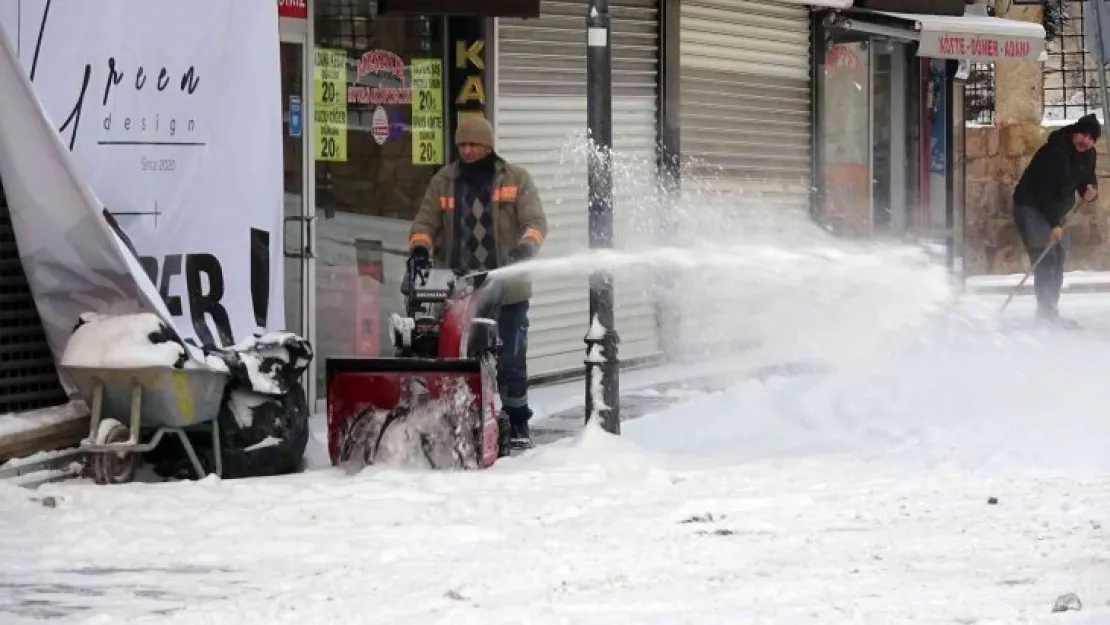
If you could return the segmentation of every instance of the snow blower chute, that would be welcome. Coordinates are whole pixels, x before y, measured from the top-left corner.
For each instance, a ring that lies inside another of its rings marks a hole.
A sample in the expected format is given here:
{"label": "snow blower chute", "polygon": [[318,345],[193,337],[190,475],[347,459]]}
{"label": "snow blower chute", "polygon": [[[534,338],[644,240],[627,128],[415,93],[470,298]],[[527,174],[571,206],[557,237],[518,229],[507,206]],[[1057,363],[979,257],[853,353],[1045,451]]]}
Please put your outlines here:
{"label": "snow blower chute", "polygon": [[499,431],[507,431],[507,425],[499,426],[494,400],[496,393],[496,356],[499,343],[496,322],[501,296],[499,284],[484,273],[461,275],[449,270],[407,271],[402,291],[406,300],[406,316],[392,314],[390,322],[394,357],[343,359],[326,359],[328,445],[332,464],[356,470],[374,463],[440,469],[471,469],[491,467],[507,444],[499,436]]}

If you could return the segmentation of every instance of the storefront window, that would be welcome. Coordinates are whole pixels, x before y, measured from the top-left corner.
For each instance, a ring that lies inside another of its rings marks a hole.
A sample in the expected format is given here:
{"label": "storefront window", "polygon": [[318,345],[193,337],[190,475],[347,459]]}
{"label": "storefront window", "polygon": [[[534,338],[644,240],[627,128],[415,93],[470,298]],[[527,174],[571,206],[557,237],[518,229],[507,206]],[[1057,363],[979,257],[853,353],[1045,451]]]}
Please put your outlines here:
{"label": "storefront window", "polygon": [[[318,379],[322,382],[324,359],[338,357],[372,357],[390,353],[389,314],[404,312],[400,286],[407,254],[407,233],[429,180],[445,162],[443,77],[445,72],[442,17],[371,15],[369,2],[354,0],[316,0],[314,13],[315,45],[313,64],[313,139],[316,191],[316,286]],[[414,106],[423,106],[414,117]]]}

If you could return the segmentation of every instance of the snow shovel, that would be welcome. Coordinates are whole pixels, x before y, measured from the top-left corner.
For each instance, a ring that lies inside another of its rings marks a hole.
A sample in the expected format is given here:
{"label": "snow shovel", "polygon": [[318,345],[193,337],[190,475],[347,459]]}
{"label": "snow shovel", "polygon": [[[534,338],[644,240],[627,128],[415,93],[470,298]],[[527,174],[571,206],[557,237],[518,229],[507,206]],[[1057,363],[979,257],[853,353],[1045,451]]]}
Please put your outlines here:
{"label": "snow shovel", "polygon": [[[999,316],[1003,313],[1011,302],[1016,296],[1025,283],[1033,274],[1039,265],[1049,253],[1052,250],[1063,240],[1063,236],[1058,240],[1048,245],[1045,249],[1035,261],[1019,283],[1011,292],[999,310]],[[1067,217],[1077,208],[1082,201],[1074,203],[1076,204],[1066,213],[1061,221],[1061,228],[1065,227]]]}
{"label": "snow shovel", "polygon": [[1039,265],[1048,254],[1059,243],[1059,239],[1049,245],[1036,260],[1031,267],[1018,284],[1011,292],[999,310],[999,314],[1002,314],[1021,289],[1025,283],[1034,272]]}

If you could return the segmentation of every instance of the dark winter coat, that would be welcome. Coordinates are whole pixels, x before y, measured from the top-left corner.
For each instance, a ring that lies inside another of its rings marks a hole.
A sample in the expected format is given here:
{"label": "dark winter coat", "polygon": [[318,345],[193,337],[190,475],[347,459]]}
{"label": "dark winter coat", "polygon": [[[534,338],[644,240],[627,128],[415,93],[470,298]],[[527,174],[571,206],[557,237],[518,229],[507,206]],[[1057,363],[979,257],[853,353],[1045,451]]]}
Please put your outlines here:
{"label": "dark winter coat", "polygon": [[1077,131],[1074,124],[1053,131],[1043,146],[1037,150],[1014,190],[1013,199],[1015,206],[1031,207],[1044,216],[1052,227],[1061,226],[1065,215],[1074,207],[1077,193],[1081,194],[1088,184],[1097,188],[1096,165],[1096,152],[1094,148],[1084,152],[1077,151],[1072,142],[1072,135]]}
{"label": "dark winter coat", "polygon": [[[547,236],[547,221],[537,187],[528,171],[497,157],[490,206],[493,213],[498,265],[503,266],[509,262],[509,251],[522,242],[530,242],[538,248]],[[409,249],[419,245],[431,249],[433,267],[441,268],[450,266],[455,236],[455,184],[460,175],[459,163],[453,163],[442,168],[430,181],[410,231]],[[532,284],[526,276],[508,278],[502,288],[502,305],[508,305],[529,299],[532,295]]]}

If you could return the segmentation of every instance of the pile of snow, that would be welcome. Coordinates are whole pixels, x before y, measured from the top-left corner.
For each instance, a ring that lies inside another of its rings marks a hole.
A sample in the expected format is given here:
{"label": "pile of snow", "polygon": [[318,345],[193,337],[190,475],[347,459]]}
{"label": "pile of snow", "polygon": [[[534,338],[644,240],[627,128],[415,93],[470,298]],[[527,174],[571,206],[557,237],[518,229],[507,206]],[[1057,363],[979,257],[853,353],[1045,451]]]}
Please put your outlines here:
{"label": "pile of snow", "polygon": [[79,325],[68,340],[62,361],[63,367],[100,368],[180,367],[187,359],[184,345],[176,340],[161,319],[153,313],[143,313],[120,315],[102,315],[90,313],[82,316]]}
{"label": "pile of snow", "polygon": [[[1098,309],[1110,310],[1110,300],[1104,296],[1076,296],[1064,304],[1075,310],[1078,298],[1086,298],[1093,311],[1080,319],[1090,330],[1073,333],[1026,326],[1019,330],[992,318],[994,301],[983,302],[984,317],[977,308],[936,319],[913,339],[886,356],[857,367],[843,367],[824,375],[744,381],[724,392],[704,396],[626,425],[624,434],[646,448],[671,453],[724,456],[734,461],[830,454],[863,455],[901,463],[952,464],[963,467],[1008,471],[1015,467],[1034,467],[1092,475],[1110,474],[1110,419],[1103,418],[1107,411],[1106,372],[1110,372],[1110,334],[1099,330],[1110,322]],[[1014,316],[1031,315],[1025,301]]]}
{"label": "pile of snow", "polygon": [[370,465],[404,468],[439,469],[476,469],[481,461],[481,451],[474,434],[481,426],[482,414],[474,410],[475,398],[465,378],[453,378],[444,382],[437,395],[433,397],[424,381],[414,376],[401,381],[400,401],[389,411],[367,405],[351,417],[341,435],[339,463],[346,471],[357,472]]}

